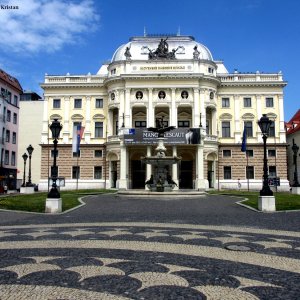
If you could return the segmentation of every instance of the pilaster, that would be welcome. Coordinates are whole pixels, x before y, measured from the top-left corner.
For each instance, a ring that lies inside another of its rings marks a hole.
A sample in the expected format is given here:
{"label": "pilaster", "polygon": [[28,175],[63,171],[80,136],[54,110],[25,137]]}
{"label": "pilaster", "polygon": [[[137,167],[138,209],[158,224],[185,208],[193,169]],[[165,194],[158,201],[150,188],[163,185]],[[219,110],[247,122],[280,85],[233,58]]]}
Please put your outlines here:
{"label": "pilaster", "polygon": [[[172,177],[173,181],[177,184],[174,188],[173,190],[177,190],[179,189],[178,172],[178,165],[177,163],[172,165]],[[174,157],[178,156],[177,155],[177,146],[173,146],[172,149],[173,158]]]}

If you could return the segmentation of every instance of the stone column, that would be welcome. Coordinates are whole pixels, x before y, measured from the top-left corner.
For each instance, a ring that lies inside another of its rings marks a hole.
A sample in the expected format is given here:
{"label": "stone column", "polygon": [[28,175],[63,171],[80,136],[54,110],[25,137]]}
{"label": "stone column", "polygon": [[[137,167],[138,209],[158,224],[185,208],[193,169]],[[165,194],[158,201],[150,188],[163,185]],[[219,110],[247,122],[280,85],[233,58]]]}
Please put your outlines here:
{"label": "stone column", "polygon": [[[260,95],[256,95],[256,106],[257,118],[257,122],[262,116],[262,110],[261,97]],[[258,124],[256,123],[257,140],[257,142],[262,143],[262,137]]]}
{"label": "stone column", "polygon": [[128,170],[127,149],[122,140],[120,143],[120,170],[119,189],[122,190],[123,189],[127,190],[128,188],[128,175],[127,177]]}
{"label": "stone column", "polygon": [[206,186],[208,187],[208,181],[204,179],[204,150],[203,141],[200,142],[202,143],[197,146],[196,166],[196,172],[195,189],[198,190],[205,190]]}
{"label": "stone column", "polygon": [[286,143],[286,134],[284,124],[284,110],[283,95],[281,94],[279,95],[278,96],[278,102],[279,120],[279,131],[276,127],[276,123],[275,126],[275,138],[277,137],[276,132],[279,132],[280,143]]}
{"label": "stone column", "polygon": [[176,98],[176,89],[174,88],[172,88],[171,93],[172,94],[171,99],[172,97],[171,102],[172,100],[171,105],[170,118],[170,122],[169,126],[173,126],[178,127],[177,117],[177,113]]}
{"label": "stone column", "polygon": [[[123,94],[125,98],[124,100],[125,104],[124,109],[124,115],[125,121],[124,119],[124,124],[126,128],[132,128],[132,114],[130,102],[130,90],[129,88],[125,88],[127,89],[123,90]],[[120,109],[121,111],[121,107],[120,105]]]}
{"label": "stone column", "polygon": [[[152,166],[150,164],[146,164],[146,181],[150,179],[150,177],[152,174]],[[151,146],[147,146],[147,155],[148,157],[151,156]],[[149,189],[145,184],[145,190],[149,190]]]}
{"label": "stone column", "polygon": [[[195,88],[193,89],[194,93],[194,97],[193,120],[193,125],[191,125],[195,128],[199,127],[200,121],[200,112],[201,114],[201,119],[203,120],[205,113],[206,112],[201,112],[203,111],[199,108],[201,107],[200,101],[202,102],[202,98],[201,101],[199,95],[199,89],[197,88]],[[203,103],[204,105],[204,100]]]}
{"label": "stone column", "polygon": [[154,115],[153,100],[153,90],[152,88],[148,88],[148,97],[149,97],[148,101],[148,105],[147,122],[147,127],[155,127],[155,119]]}
{"label": "stone column", "polygon": [[43,105],[43,123],[42,132],[42,136],[41,140],[42,144],[47,144],[49,143],[48,138],[49,127],[50,121],[48,118],[48,107],[50,100],[49,102],[49,97],[45,97],[45,99]]}
{"label": "stone column", "polygon": [[113,134],[113,112],[112,110],[108,110],[107,128],[107,136],[112,136]]}
{"label": "stone column", "polygon": [[[178,190],[179,189],[178,172],[178,165],[177,163],[172,165],[172,178],[175,183],[176,181],[177,186],[174,187],[174,190]],[[173,156],[173,157],[177,156],[177,146],[173,146],[172,148],[173,154],[172,152]]]}
{"label": "stone column", "polygon": [[238,95],[234,95],[233,99],[234,103],[234,122],[233,126],[232,131],[234,134],[235,139],[235,143],[240,143],[241,141],[241,132],[243,132],[243,128],[244,124],[242,124],[242,129],[240,126],[240,122],[244,123],[243,122],[240,117],[241,117],[240,112],[240,96]]}
{"label": "stone column", "polygon": [[[200,89],[200,104],[201,120],[202,126],[201,139],[203,140],[205,138],[206,134],[206,116],[205,101],[207,96],[206,94],[206,90],[204,89]],[[200,126],[199,125],[196,124],[196,127]],[[200,124],[200,120],[199,118],[199,122]],[[200,118],[200,115],[199,116]]]}
{"label": "stone column", "polygon": [[92,97],[88,96],[86,98],[86,107],[85,124],[85,129],[84,134],[85,142],[88,143],[90,142],[91,134],[91,98]]}

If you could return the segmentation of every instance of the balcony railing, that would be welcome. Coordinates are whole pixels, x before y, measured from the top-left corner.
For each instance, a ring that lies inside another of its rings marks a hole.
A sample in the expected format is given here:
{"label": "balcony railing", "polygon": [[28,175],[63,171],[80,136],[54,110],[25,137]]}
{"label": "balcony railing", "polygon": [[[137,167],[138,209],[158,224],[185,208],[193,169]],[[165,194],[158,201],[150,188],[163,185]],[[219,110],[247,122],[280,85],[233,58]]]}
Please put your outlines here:
{"label": "balcony railing", "polygon": [[204,141],[209,142],[218,142],[218,136],[214,135],[206,135],[204,139]]}
{"label": "balcony railing", "polygon": [[234,73],[236,74],[226,74],[220,75],[221,82],[253,82],[262,81],[266,82],[269,81],[273,81],[282,82],[283,80],[282,75],[281,73],[275,74],[266,74],[262,73],[248,74]]}
{"label": "balcony railing", "polygon": [[120,142],[120,139],[118,135],[114,135],[112,136],[108,136],[107,138],[107,142]]}

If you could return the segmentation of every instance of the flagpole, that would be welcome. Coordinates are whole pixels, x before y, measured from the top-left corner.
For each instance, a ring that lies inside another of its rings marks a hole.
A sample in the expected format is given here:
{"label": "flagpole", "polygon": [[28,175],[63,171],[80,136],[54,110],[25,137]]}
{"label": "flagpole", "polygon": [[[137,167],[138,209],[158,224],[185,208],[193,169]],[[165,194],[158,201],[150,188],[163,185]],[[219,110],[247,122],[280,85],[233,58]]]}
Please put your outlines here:
{"label": "flagpole", "polygon": [[248,193],[249,191],[249,175],[248,160],[248,154],[246,150],[246,160],[247,164],[246,171],[247,169],[246,173],[247,179],[247,183]]}
{"label": "flagpole", "polygon": [[78,177],[79,173],[79,168],[78,170],[79,166],[79,151],[77,151],[77,159],[76,174],[76,190],[78,190],[78,179],[79,175]]}

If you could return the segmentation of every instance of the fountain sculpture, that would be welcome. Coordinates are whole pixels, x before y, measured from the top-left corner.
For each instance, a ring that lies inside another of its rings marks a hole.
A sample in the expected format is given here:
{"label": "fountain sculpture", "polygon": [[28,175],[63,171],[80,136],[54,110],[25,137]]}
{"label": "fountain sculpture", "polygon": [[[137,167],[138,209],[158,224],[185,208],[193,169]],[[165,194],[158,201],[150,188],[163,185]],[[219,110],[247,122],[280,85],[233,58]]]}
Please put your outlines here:
{"label": "fountain sculpture", "polygon": [[158,134],[158,144],[155,150],[157,155],[153,156],[140,157],[144,163],[152,165],[152,174],[149,180],[145,181],[145,185],[152,191],[162,192],[167,191],[172,191],[177,184],[173,180],[170,174],[170,168],[173,164],[177,164],[181,159],[180,157],[166,155],[166,149],[164,145],[164,133],[176,128],[173,126],[165,127],[164,124],[163,117],[156,120],[156,127],[147,128],[148,131],[157,132]]}

